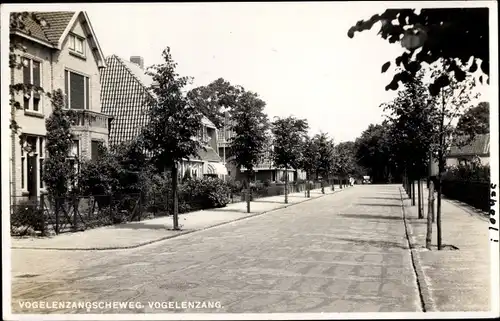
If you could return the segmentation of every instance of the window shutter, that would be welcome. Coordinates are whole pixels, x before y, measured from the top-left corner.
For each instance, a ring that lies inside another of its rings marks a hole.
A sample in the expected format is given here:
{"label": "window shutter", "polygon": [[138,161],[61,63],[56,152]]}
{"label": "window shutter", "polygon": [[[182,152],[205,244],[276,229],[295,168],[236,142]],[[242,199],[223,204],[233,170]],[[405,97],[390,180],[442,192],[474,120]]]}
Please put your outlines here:
{"label": "window shutter", "polygon": [[24,58],[22,58],[26,60],[27,64],[25,66],[23,63],[23,83],[26,84],[31,84],[31,60]]}
{"label": "window shutter", "polygon": [[41,80],[41,72],[40,70],[41,66],[40,62],[36,61],[32,61],[33,71],[33,84],[37,86],[40,86]]}

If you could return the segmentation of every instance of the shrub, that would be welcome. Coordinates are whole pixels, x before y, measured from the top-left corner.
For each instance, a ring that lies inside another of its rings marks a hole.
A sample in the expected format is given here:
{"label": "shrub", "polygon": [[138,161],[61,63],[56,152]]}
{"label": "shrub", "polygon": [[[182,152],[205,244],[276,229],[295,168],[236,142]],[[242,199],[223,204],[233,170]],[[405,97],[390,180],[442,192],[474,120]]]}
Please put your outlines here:
{"label": "shrub", "polygon": [[268,179],[266,180],[265,180],[263,184],[264,186],[265,187],[269,187],[271,185],[271,181]]}
{"label": "shrub", "polygon": [[25,236],[23,235],[31,234],[30,232],[38,231],[43,235],[45,235],[47,231],[46,229],[45,218],[43,210],[43,207],[39,206],[36,201],[26,200],[12,205],[11,222],[11,234],[14,235]]}
{"label": "shrub", "polygon": [[211,208],[217,208],[226,206],[229,202],[229,196],[231,192],[230,186],[225,182],[218,178],[207,177],[199,180],[190,180],[180,186],[179,187],[179,212],[183,212],[191,210],[195,210]]}
{"label": "shrub", "polygon": [[453,167],[449,168],[443,175],[443,180],[456,180],[463,181],[486,182],[490,182],[490,169],[489,165],[474,164],[474,163],[470,165],[460,165]]}

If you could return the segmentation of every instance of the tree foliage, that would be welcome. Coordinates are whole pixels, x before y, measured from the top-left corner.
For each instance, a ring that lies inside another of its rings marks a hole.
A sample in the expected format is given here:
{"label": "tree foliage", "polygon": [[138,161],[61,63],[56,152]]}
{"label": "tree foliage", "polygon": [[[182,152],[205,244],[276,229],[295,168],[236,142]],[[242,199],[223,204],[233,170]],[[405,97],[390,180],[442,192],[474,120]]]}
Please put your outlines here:
{"label": "tree foliage", "polygon": [[385,111],[390,111],[389,120],[391,124],[390,129],[389,141],[392,155],[395,162],[402,167],[409,169],[413,175],[421,176],[427,173],[427,167],[429,159],[429,151],[436,138],[440,119],[439,111],[439,107],[436,103],[436,99],[430,96],[422,80],[424,75],[421,71],[413,80],[405,85],[404,89],[399,91],[397,97],[390,103],[383,105]]}
{"label": "tree foliage", "polygon": [[355,158],[355,146],[354,142],[346,141],[348,142],[342,142],[336,145],[334,149],[334,154],[332,168],[332,173],[341,177],[344,178],[348,175],[352,174],[355,168],[356,159]]}
{"label": "tree foliage", "polygon": [[324,178],[328,177],[331,171],[333,162],[334,154],[334,145],[333,141],[329,138],[327,133],[322,132],[314,136],[314,144],[315,142],[318,154],[316,169],[318,175],[320,175]]}
{"label": "tree foliage", "polygon": [[467,133],[486,134],[490,131],[489,125],[489,121],[490,111],[488,102],[480,102],[477,106],[470,109],[465,112],[459,119],[457,125],[457,132],[467,135]]}
{"label": "tree foliage", "polygon": [[239,86],[233,86],[222,78],[220,78],[205,86],[196,87],[188,92],[187,96],[191,103],[203,114],[212,121],[217,128],[223,128],[225,113],[227,111],[230,115],[232,110],[237,103],[239,95],[245,90]]}
{"label": "tree foliage", "polygon": [[183,88],[187,85],[189,79],[186,77],[181,77],[176,73],[175,69],[177,65],[173,60],[170,51],[168,47],[163,51],[162,56],[165,62],[148,68],[147,74],[151,76],[156,84],[150,89],[157,97],[151,98],[150,105],[152,106],[149,112],[149,124],[144,128],[142,133],[146,150],[151,153],[151,159],[160,171],[166,167],[171,167],[183,159],[191,157],[196,154],[199,149],[202,145],[196,137],[199,131],[202,127],[202,115],[196,107],[191,104],[183,92]]}
{"label": "tree foliage", "polygon": [[259,98],[257,94],[249,91],[244,91],[240,96],[232,112],[232,123],[230,128],[236,135],[230,139],[230,154],[231,160],[237,167],[245,167],[250,173],[258,163],[263,153],[268,138],[266,132],[269,127],[269,122],[267,116],[264,112],[265,102]]}
{"label": "tree foliage", "polygon": [[301,149],[297,146],[301,146],[307,134],[308,126],[307,120],[303,119],[298,119],[292,116],[284,118],[279,118],[278,116],[272,124],[273,142],[273,148],[272,157],[275,165],[286,169],[299,167],[301,156]]}
{"label": "tree foliage", "polygon": [[390,140],[390,125],[388,121],[385,121],[381,124],[370,124],[366,130],[362,132],[361,136],[357,138],[355,142],[356,150],[355,155],[357,163],[366,169],[368,173],[372,178],[374,182],[382,181],[386,181],[389,168],[392,164],[392,154]]}
{"label": "tree foliage", "polygon": [[72,119],[74,115],[71,110],[64,110],[65,100],[61,90],[56,90],[51,94],[52,109],[52,113],[46,120],[46,148],[48,155],[44,163],[43,177],[42,178],[46,185],[47,190],[52,197],[60,197],[65,196],[68,192],[70,187],[74,181],[76,173],[74,167],[67,161],[73,142],[73,137],[70,130],[72,123]]}
{"label": "tree foliage", "polygon": [[[395,65],[401,68],[394,76],[390,84],[386,85],[386,90],[398,90],[399,82],[408,83],[415,76],[424,64],[432,65],[442,59],[446,62],[445,67],[447,72],[446,76],[434,78],[433,82],[429,87],[431,95],[435,96],[439,94],[440,90],[448,85],[452,78],[458,82],[464,81],[468,73],[474,73],[480,68],[483,74],[480,78],[481,82],[489,83],[489,8],[433,8],[431,9],[423,9],[418,12],[414,9],[389,9],[381,14],[376,14],[367,20],[360,20],[348,30],[348,37],[353,38],[355,33],[371,29],[376,23],[380,22],[379,35],[390,43],[400,43],[406,49],[404,53],[395,59]],[[386,72],[390,66],[391,62],[387,62],[382,67],[382,72]],[[468,66],[465,70],[459,65]]]}
{"label": "tree foliage", "polygon": [[317,146],[314,139],[307,135],[304,139],[303,143],[299,146],[298,146],[301,150],[301,156],[299,164],[299,168],[306,172],[307,177],[310,178],[310,175],[316,171],[318,160],[319,155]]}

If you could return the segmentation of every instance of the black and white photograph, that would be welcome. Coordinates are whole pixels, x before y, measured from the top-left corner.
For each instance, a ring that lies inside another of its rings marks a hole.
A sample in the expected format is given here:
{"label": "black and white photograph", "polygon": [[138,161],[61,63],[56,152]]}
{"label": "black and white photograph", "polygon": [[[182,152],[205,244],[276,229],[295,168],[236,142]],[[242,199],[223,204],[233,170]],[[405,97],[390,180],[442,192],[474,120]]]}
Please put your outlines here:
{"label": "black and white photograph", "polygon": [[162,320],[425,319],[429,318],[499,317],[499,283],[498,38],[498,6],[496,1],[336,1],[299,2],[7,3],[1,4],[2,294],[4,320]]}

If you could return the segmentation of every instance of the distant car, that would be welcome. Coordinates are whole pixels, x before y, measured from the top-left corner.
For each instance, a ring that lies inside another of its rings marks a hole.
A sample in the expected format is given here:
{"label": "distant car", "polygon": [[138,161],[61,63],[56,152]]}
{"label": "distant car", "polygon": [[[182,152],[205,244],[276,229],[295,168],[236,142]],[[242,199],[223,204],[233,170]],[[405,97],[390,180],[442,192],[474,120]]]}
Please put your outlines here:
{"label": "distant car", "polygon": [[362,184],[371,184],[370,176],[363,176],[363,179]]}

